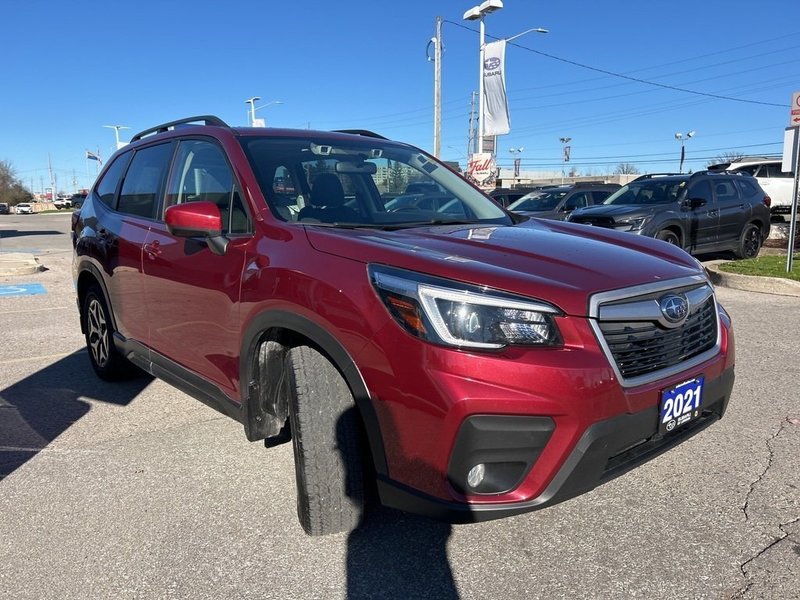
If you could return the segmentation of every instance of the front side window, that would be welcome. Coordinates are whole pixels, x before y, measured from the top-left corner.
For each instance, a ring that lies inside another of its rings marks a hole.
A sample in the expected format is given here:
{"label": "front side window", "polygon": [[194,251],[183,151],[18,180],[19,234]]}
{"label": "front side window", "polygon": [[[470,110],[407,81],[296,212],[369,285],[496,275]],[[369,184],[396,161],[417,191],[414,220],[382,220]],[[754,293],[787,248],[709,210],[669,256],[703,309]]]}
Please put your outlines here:
{"label": "front side window", "polygon": [[523,197],[509,206],[509,210],[516,211],[528,211],[533,212],[554,210],[569,191],[546,191],[544,192],[534,192]]}
{"label": "front side window", "polygon": [[511,220],[505,212],[462,178],[434,159],[414,148],[377,139],[275,138],[242,136],[240,140],[273,214],[279,219],[313,225],[352,227],[398,228],[447,223],[511,224]]}
{"label": "front side window", "polygon": [[121,212],[147,218],[154,218],[160,190],[172,153],[172,144],[167,143],[136,150],[124,180],[116,209]]}
{"label": "front side window", "polygon": [[572,195],[566,202],[563,208],[564,211],[571,211],[576,209],[585,207],[591,204],[589,197],[590,197],[589,192],[579,192]]}
{"label": "front side window", "polygon": [[234,179],[232,171],[221,149],[213,143],[202,140],[182,140],[179,145],[174,165],[167,185],[166,206],[195,201],[207,201],[216,204],[220,211],[223,231],[229,234],[247,233],[251,230],[250,221]]}
{"label": "front side window", "polygon": [[690,200],[704,200],[708,206],[713,202],[711,190],[711,186],[708,180],[701,180],[690,189],[688,196]]}

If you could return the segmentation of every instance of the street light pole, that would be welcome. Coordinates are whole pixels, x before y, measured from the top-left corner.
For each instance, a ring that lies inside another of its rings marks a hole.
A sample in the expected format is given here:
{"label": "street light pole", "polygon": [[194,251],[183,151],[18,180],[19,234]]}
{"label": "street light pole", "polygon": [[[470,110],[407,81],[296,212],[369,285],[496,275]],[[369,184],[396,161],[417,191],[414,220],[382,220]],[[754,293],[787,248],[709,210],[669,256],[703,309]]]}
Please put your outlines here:
{"label": "street light pole", "polygon": [[684,148],[685,141],[694,136],[696,132],[693,130],[683,134],[679,132],[675,134],[675,139],[681,142],[681,150],[679,168],[679,173],[682,173],[682,169],[684,161],[685,155],[685,146]]}
{"label": "street light pole", "polygon": [[434,55],[432,59],[428,54],[428,60],[434,62],[434,129],[433,152],[435,157],[440,158],[441,144],[441,70],[442,48],[442,16],[436,16],[435,35],[430,41],[428,47],[434,44]]}
{"label": "street light pole", "polygon": [[485,33],[484,16],[504,7],[502,0],[485,0],[483,3],[468,10],[463,17],[464,20],[479,20],[479,94],[478,129],[478,153],[482,153],[484,144],[484,83],[483,79],[484,67],[485,37]]}
{"label": "street light pole", "polygon": [[256,107],[255,103],[262,98],[258,97],[253,97],[244,101],[245,103],[250,104],[250,127],[266,127],[266,122],[262,119],[256,119],[255,111],[259,109],[278,104],[283,104],[283,102],[278,100],[271,101],[261,106]]}
{"label": "street light pole", "polygon": [[[519,185],[521,159],[516,157],[514,160],[514,181]],[[517,148],[509,148],[509,153],[512,154],[517,154],[517,153],[521,155],[524,150],[524,147],[519,147]]]}
{"label": "street light pole", "polygon": [[[484,72],[485,50],[485,27],[484,20],[485,16],[495,11],[503,8],[503,4],[502,0],[485,0],[481,4],[470,9],[464,13],[463,19],[471,21],[475,20],[479,20],[479,99],[478,122],[478,153],[482,153],[484,148],[485,99],[484,96]],[[528,33],[534,32],[541,33],[548,33],[548,29],[538,28],[532,28],[506,39],[506,42],[516,39]]]}
{"label": "street light pole", "polygon": [[565,165],[568,160],[567,149],[568,148],[567,144],[571,141],[572,137],[562,137],[559,138],[562,145],[562,165],[561,184],[564,185],[565,173]]}
{"label": "street light pole", "polygon": [[125,145],[125,144],[120,141],[119,132],[122,129],[129,129],[129,127],[120,125],[105,125],[102,127],[114,129],[115,135],[115,143],[116,141],[115,149],[118,150]]}
{"label": "street light pole", "polygon": [[249,121],[250,121],[249,125],[254,128],[255,118],[255,103],[262,98],[256,96],[245,100],[245,103],[250,105],[249,112]]}

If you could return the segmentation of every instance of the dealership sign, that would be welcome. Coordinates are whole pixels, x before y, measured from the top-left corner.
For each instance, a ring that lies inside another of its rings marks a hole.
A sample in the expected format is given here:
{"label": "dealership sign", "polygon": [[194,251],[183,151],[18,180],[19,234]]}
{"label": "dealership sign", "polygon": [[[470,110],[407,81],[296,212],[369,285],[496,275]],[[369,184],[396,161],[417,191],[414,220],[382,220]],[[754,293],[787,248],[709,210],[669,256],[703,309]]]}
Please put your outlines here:
{"label": "dealership sign", "polygon": [[470,155],[467,173],[468,177],[479,185],[491,183],[496,175],[496,166],[494,158],[491,153],[476,153]]}

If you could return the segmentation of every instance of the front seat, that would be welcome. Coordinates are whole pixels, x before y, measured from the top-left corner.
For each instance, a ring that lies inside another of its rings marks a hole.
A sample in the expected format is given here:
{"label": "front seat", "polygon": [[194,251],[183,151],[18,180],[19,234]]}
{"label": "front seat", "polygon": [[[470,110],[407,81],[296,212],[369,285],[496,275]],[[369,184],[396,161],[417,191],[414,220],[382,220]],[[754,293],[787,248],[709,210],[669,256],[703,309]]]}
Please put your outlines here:
{"label": "front seat", "polygon": [[345,205],[345,195],[340,179],[334,173],[320,173],[314,179],[308,205],[301,209],[298,215],[298,220],[314,220],[327,223],[340,222],[358,222],[360,219],[357,212]]}

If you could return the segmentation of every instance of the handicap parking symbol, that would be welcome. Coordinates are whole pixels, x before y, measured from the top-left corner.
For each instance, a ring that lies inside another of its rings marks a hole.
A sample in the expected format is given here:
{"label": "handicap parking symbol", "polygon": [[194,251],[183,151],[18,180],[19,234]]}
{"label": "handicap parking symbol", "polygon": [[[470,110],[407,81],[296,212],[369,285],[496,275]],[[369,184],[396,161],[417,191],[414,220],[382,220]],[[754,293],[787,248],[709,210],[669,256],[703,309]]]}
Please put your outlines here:
{"label": "handicap parking symbol", "polygon": [[30,284],[22,284],[0,285],[0,298],[18,296],[40,295],[47,293],[43,285],[36,283],[32,283]]}

